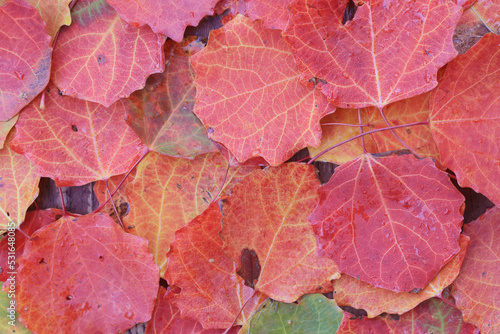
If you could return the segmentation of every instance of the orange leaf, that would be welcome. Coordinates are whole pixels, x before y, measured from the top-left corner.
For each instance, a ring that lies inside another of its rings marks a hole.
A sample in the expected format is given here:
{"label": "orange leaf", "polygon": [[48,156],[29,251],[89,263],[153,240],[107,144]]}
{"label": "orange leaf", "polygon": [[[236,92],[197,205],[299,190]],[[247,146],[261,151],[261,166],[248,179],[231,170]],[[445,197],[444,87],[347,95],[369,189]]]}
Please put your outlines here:
{"label": "orange leaf", "polygon": [[159,271],[147,249],[147,241],[124,232],[109,216],[102,214],[92,214],[76,218],[66,216],[34,233],[26,245],[23,256],[19,260],[17,300],[21,322],[31,330],[41,334],[58,332],[73,333],[107,333],[123,331],[137,323],[150,320],[158,287]]}
{"label": "orange leaf", "polygon": [[281,38],[280,31],[263,28],[260,23],[240,15],[218,30],[212,31],[206,48],[191,58],[196,74],[195,84],[197,89],[195,112],[207,128],[210,138],[221,143],[234,154],[239,162],[243,162],[253,157],[261,156],[272,165],[280,165],[303,147],[309,145],[316,146],[320,144],[321,132],[319,123],[320,117],[335,110],[319,91],[301,86],[299,79],[299,74],[293,56]]}
{"label": "orange leaf", "polygon": [[307,81],[313,78],[321,79],[324,83],[321,88],[331,102],[343,108],[358,108],[368,106],[382,107],[393,102],[404,99],[429,91],[437,85],[436,76],[437,70],[456,56],[452,40],[454,28],[460,17],[462,8],[451,1],[418,0],[414,1],[395,1],[375,0],[365,1],[359,6],[353,19],[342,25],[344,11],[348,1],[308,0],[299,0],[290,5],[289,23],[284,33],[284,38],[297,58],[303,81]]}
{"label": "orange leaf", "polygon": [[402,314],[414,308],[423,301],[431,298],[440,296],[443,290],[453,282],[459,273],[470,239],[466,236],[460,234],[460,252],[448,262],[423,290],[416,293],[411,293],[407,292],[397,293],[384,289],[372,287],[372,286],[348,275],[342,275],[339,280],[334,281],[335,300],[339,306],[351,306],[358,309],[364,309],[371,319],[382,313],[395,314]]}
{"label": "orange leaf", "polygon": [[460,274],[452,286],[452,294],[455,298],[457,307],[462,311],[465,320],[479,327],[483,334],[500,332],[500,291],[498,277],[500,277],[500,209],[494,207],[488,211],[477,220],[464,226],[464,233],[470,237],[471,241]]}
{"label": "orange leaf", "polygon": [[[131,208],[130,213],[125,219],[125,226],[130,227],[127,231],[149,240],[149,249],[153,253],[155,261],[161,269],[162,276],[166,268],[166,255],[170,248],[170,243],[173,239],[175,231],[186,225],[190,221],[203,212],[217,195],[224,182],[224,178],[227,170],[227,163],[220,153],[211,153],[197,156],[194,160],[190,160],[165,156],[151,151],[138,166],[135,179],[127,185],[126,194]],[[231,167],[228,173],[224,193],[227,193],[234,183],[255,169],[257,167]]]}
{"label": "orange leaf", "polygon": [[246,0],[246,14],[254,20],[258,19],[262,20],[267,28],[274,29],[284,30],[286,28],[288,21],[288,11],[287,7],[294,0]]}
{"label": "orange leaf", "polygon": [[78,0],[72,10],[72,23],[70,27],[63,29],[59,35],[54,51],[52,80],[64,94],[99,103],[108,107],[120,98],[128,97],[133,91],[144,87],[147,76],[153,73],[163,72],[164,60],[162,46],[165,41],[163,37],[153,33],[149,27],[134,28],[121,19],[111,6],[107,5],[104,0]]}
{"label": "orange leaf", "polygon": [[337,267],[331,259],[317,257],[316,252],[316,243],[312,228],[306,219],[318,202],[317,189],[320,185],[312,165],[290,163],[255,171],[244,179],[231,190],[231,196],[226,200],[222,200],[223,226],[220,235],[224,241],[224,252],[232,259],[237,262],[240,269],[247,263],[242,258],[249,251],[255,251],[260,265],[260,272],[255,289],[278,301],[293,302],[304,294],[331,291],[330,280],[339,277]]}
{"label": "orange leaf", "polygon": [[452,184],[446,174],[436,168],[430,159],[419,160],[410,155],[392,156],[377,159],[367,154],[337,168],[330,181],[319,189],[320,202],[309,219],[318,239],[319,254],[330,257],[338,264],[341,271],[377,287],[399,292],[408,292],[414,289],[424,289],[431,280],[448,261],[460,251],[458,241],[462,223],[462,217],[459,210],[465,199]]}
{"label": "orange leaf", "polygon": [[496,34],[500,34],[500,0],[477,0],[472,4],[471,8],[478,17],[488,28],[492,32]]}
{"label": "orange leaf", "polygon": [[[170,286],[182,289],[180,293],[176,293],[172,290],[167,293],[166,300],[180,309],[182,317],[194,319],[200,322],[204,328],[226,328],[231,326],[237,317],[236,325],[243,325],[249,321],[249,317],[259,304],[267,297],[259,293],[255,294],[252,288],[245,286],[244,280],[236,274],[236,264],[230,259],[225,256],[222,248],[223,243],[218,234],[221,228],[221,221],[222,215],[218,205],[215,201],[201,214],[175,233],[175,239],[171,244],[171,248],[167,256],[168,262],[168,268],[166,272],[166,278]],[[240,316],[238,312],[245,306]]]}
{"label": "orange leaf", "polygon": [[23,110],[16,125],[17,133],[11,144],[12,149],[27,156],[38,168],[40,175],[53,178],[59,187],[81,185],[98,180],[107,180],[110,176],[126,173],[144,153],[146,149],[135,134],[124,121],[125,110],[123,105],[120,101],[108,108],[98,104],[60,95],[54,85],[50,84],[45,93],[45,109],[40,106],[41,97],[37,97],[30,105]]}
{"label": "orange leaf", "polygon": [[14,117],[7,121],[0,121],[0,149],[4,148],[4,144],[9,133],[16,123],[19,115],[15,115]]}
{"label": "orange leaf", "polygon": [[52,48],[50,46],[50,37],[45,31],[45,25],[37,11],[23,0],[12,0],[0,8],[0,26],[2,30],[0,36],[0,121],[7,121],[15,115],[41,92],[49,81],[50,73]]}
{"label": "orange leaf", "polygon": [[36,198],[39,192],[38,185],[40,178],[37,173],[35,165],[22,155],[16,153],[9,148],[9,143],[14,135],[12,132],[7,139],[6,146],[0,150],[0,233],[2,234],[9,228],[17,228],[24,220],[25,214],[27,209]]}
{"label": "orange leaf", "polygon": [[438,87],[431,95],[431,131],[441,154],[441,162],[456,174],[458,183],[463,187],[469,187],[485,195],[493,202],[500,206],[500,147],[499,143],[500,125],[500,95],[492,88],[497,86],[500,79],[500,53],[497,48],[500,43],[500,36],[489,34],[484,37],[465,54],[459,56],[449,64],[443,78]]}

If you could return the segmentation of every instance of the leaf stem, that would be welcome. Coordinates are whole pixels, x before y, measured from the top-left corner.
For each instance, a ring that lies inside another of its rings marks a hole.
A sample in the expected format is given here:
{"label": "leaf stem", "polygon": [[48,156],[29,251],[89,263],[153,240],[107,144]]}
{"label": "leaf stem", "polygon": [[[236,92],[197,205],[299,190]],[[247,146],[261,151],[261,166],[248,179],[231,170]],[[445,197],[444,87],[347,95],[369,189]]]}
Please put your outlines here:
{"label": "leaf stem", "polygon": [[[391,128],[390,130],[391,132],[402,145],[418,158],[422,158],[419,154],[414,151],[410,146],[406,144],[396,132]],[[383,111],[383,108],[379,107],[378,109],[379,109],[381,115],[384,120],[384,121],[388,127],[392,127],[391,126],[385,115]]]}
{"label": "leaf stem", "polygon": [[[362,121],[361,114],[361,110],[362,109],[358,108],[358,116],[360,131],[361,135],[363,132]],[[364,137],[365,136],[361,137],[363,150],[363,153],[366,154],[367,152],[365,145],[365,142]]]}
{"label": "leaf stem", "polygon": [[322,151],[313,157],[308,163],[308,164],[312,164],[317,158],[331,150],[346,143],[356,139],[373,133],[394,129],[414,126],[421,125],[427,125],[429,121],[420,121],[422,122],[418,122],[400,125],[384,128],[372,130],[355,136],[336,144]]}
{"label": "leaf stem", "polygon": [[[112,199],[111,201],[112,205],[118,220],[123,230],[125,230],[125,227],[122,221],[117,209],[114,201]],[[108,180],[104,180],[105,184],[110,200],[112,197],[111,193],[109,189]]]}
{"label": "leaf stem", "polygon": [[61,201],[62,208],[63,212],[63,216],[67,215],[66,214],[66,211],[62,189],[61,187],[58,187],[59,192]]}
{"label": "leaf stem", "polygon": [[233,327],[240,315],[241,314],[248,303],[255,295],[256,294],[256,290],[254,290],[253,294],[248,298],[242,306],[240,310],[236,316],[232,323],[222,334],[227,334],[232,327]]}
{"label": "leaf stem", "polygon": [[368,127],[371,125],[367,124],[358,124],[360,125],[345,123],[322,123],[321,126],[331,126],[336,125],[341,126],[358,127]]}

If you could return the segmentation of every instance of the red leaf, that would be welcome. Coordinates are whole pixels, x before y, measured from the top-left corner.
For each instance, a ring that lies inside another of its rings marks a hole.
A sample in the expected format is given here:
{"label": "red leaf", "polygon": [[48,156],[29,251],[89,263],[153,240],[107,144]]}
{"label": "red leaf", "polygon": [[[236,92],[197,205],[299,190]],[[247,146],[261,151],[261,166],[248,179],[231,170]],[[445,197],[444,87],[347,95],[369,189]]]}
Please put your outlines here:
{"label": "red leaf", "polygon": [[120,98],[128,97],[133,91],[144,87],[147,76],[153,73],[158,73],[163,71],[164,62],[162,48],[164,38],[152,32],[150,27],[134,28],[121,19],[111,6],[107,5],[104,0],[79,0],[73,8],[72,13],[73,24],[60,32],[54,52],[52,80],[64,94],[99,103],[108,107]]}
{"label": "red leaf", "polygon": [[469,187],[485,195],[493,202],[500,206],[500,147],[499,143],[500,125],[500,95],[492,88],[497,86],[500,79],[500,52],[496,52],[500,43],[500,36],[489,34],[484,37],[464,55],[460,55],[448,65],[444,76],[438,87],[431,95],[431,131],[440,151],[442,163],[456,174],[458,183],[463,187]]}
{"label": "red leaf", "polygon": [[108,0],[109,4],[114,7],[123,19],[134,26],[141,26],[147,24],[151,27],[153,31],[167,36],[177,42],[182,42],[184,31],[187,26],[197,26],[200,20],[205,16],[213,14],[215,5],[219,0],[184,0],[180,1],[176,0],[136,0],[132,1],[114,0]]}
{"label": "red leaf", "polygon": [[430,90],[437,85],[436,74],[438,69],[456,56],[452,40],[454,28],[460,17],[462,8],[451,1],[420,0],[414,1],[395,1],[375,0],[365,1],[359,6],[353,19],[342,25],[345,7],[348,1],[308,0],[299,0],[289,6],[290,12],[289,24],[284,34],[284,38],[296,56],[304,82],[314,77],[327,81],[321,88],[332,103],[344,108],[358,108],[368,106],[382,107],[390,103],[417,95]]}
{"label": "red leaf", "polygon": [[479,18],[488,28],[492,32],[496,34],[500,34],[500,0],[476,0],[472,5],[472,9]]}
{"label": "red leaf", "polygon": [[194,79],[194,72],[189,63],[189,56],[203,47],[202,43],[192,38],[188,38],[180,44],[168,41],[165,46],[166,69],[164,73],[150,76],[144,89],[133,93],[128,99],[124,100],[128,113],[127,122],[134,130],[141,139],[150,149],[167,155],[192,158],[196,155],[217,150],[207,137],[206,129],[192,112],[195,101],[196,91],[193,83]]}
{"label": "red leaf", "polygon": [[[223,334],[224,330],[222,329],[204,329],[200,323],[194,320],[185,318],[181,318],[180,310],[163,298],[166,292],[166,288],[160,287],[159,290],[155,307],[152,318],[147,324],[145,334]],[[235,326],[227,334],[237,334],[239,327]]]}
{"label": "red leaf", "polygon": [[366,154],[337,168],[329,182],[319,189],[320,202],[309,219],[317,236],[319,254],[334,259],[342,272],[362,280],[374,286],[398,292],[407,292],[413,289],[423,289],[438,272],[445,263],[459,251],[458,241],[461,228],[462,220],[459,210],[464,198],[449,180],[447,174],[437,169],[430,159],[419,160],[409,155],[387,157],[378,159]]}
{"label": "red leaf", "polygon": [[[243,325],[249,321],[249,317],[259,304],[267,297],[259,293],[255,294],[253,289],[245,286],[242,278],[237,275],[235,263],[224,255],[222,248],[223,243],[218,234],[221,228],[222,215],[217,203],[212,203],[204,212],[175,233],[175,238],[167,255],[168,265],[166,276],[169,285],[182,289],[180,293],[169,292],[166,296],[167,301],[180,309],[182,317],[194,319],[200,322],[204,328],[225,328],[230,327],[235,319],[239,315],[236,325]],[[246,306],[240,316],[239,313],[243,306]]]}
{"label": "red leaf", "polygon": [[34,233],[26,245],[24,254],[19,260],[17,300],[21,320],[29,329],[38,333],[53,333],[56,328],[58,332],[75,333],[107,333],[123,331],[137,323],[150,320],[158,287],[159,270],[147,249],[147,241],[124,232],[109,216],[101,214],[92,214],[76,218],[66,216]]}
{"label": "red leaf", "polygon": [[0,89],[1,93],[0,102],[0,121],[7,121],[16,114],[42,91],[49,81],[50,73],[52,48],[50,46],[50,37],[45,31],[45,25],[37,11],[23,0],[12,0],[0,8],[0,26],[2,30],[0,36]]}
{"label": "red leaf", "polygon": [[[34,232],[44,226],[54,222],[61,217],[63,212],[58,209],[38,210],[27,212],[24,223],[18,228],[23,232],[14,231],[15,245],[14,243],[15,257],[17,259],[24,253],[24,246],[28,239],[27,237],[31,236]],[[6,281],[10,276],[9,272],[16,272],[18,264],[9,264],[9,258],[11,245],[9,245],[9,238],[12,232],[9,232],[4,238],[0,240],[0,281]]]}
{"label": "red leaf", "polygon": [[45,109],[40,107],[40,96],[23,110],[16,125],[17,133],[11,144],[12,149],[27,156],[38,167],[39,175],[53,178],[59,187],[81,185],[98,180],[107,180],[110,176],[126,173],[144,153],[146,149],[135,134],[124,121],[125,109],[122,103],[118,102],[109,108],[105,108],[101,105],[65,96],[60,96],[56,87],[52,83],[45,93]]}
{"label": "red leaf", "polygon": [[239,162],[243,162],[253,157],[261,156],[272,165],[278,165],[282,163],[303,147],[309,145],[316,146],[320,144],[321,131],[319,123],[320,117],[335,110],[319,91],[301,86],[299,79],[299,74],[292,55],[281,38],[279,30],[264,29],[259,22],[253,22],[248,18],[240,15],[218,30],[212,31],[206,48],[192,57],[191,61],[196,72],[197,102],[194,111],[208,129],[209,138],[221,143],[234,154]]}
{"label": "red leaf", "polygon": [[258,19],[262,20],[267,28],[284,30],[286,28],[288,21],[288,15],[289,17],[287,6],[294,1],[292,0],[247,0],[246,5],[246,14],[254,20]]}
{"label": "red leaf", "polygon": [[464,233],[472,239],[460,273],[458,277],[452,286],[452,293],[455,298],[457,307],[462,311],[465,320],[479,327],[484,334],[500,332],[500,292],[498,280],[500,276],[500,210],[497,206],[488,211],[477,220],[464,226]]}
{"label": "red leaf", "polygon": [[338,277],[338,269],[332,260],[315,256],[316,244],[312,228],[306,220],[318,201],[317,189],[320,185],[312,165],[290,163],[278,166],[255,171],[231,189],[231,196],[226,200],[222,200],[223,218],[223,226],[220,235],[224,241],[224,253],[238,263],[238,268],[242,268],[241,255],[245,249],[252,250],[257,254],[261,269],[255,289],[278,301],[293,302],[304,294],[331,291],[330,280]]}

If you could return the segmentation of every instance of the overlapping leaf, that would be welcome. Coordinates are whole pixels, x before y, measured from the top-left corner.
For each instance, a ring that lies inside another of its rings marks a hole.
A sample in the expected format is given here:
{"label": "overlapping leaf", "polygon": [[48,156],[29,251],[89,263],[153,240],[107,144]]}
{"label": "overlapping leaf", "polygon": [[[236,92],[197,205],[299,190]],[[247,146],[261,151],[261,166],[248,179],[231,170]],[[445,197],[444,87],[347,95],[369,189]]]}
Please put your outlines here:
{"label": "overlapping leaf", "polygon": [[[145,334],[223,334],[224,330],[222,329],[204,329],[200,323],[194,320],[185,318],[181,318],[180,310],[163,298],[166,292],[166,288],[160,287],[158,294],[156,303],[151,320],[147,324]],[[227,334],[237,334],[239,327],[235,326]]]}
{"label": "overlapping leaf", "polygon": [[361,319],[352,319],[343,322],[336,334],[367,334],[371,333],[396,334],[402,333],[413,334],[431,333],[436,334],[477,334],[478,332],[474,326],[463,321],[460,311],[448,305],[436,298],[424,302],[412,310],[397,318],[391,316],[379,317],[371,319],[365,317]]}
{"label": "overlapping leaf", "polygon": [[[163,276],[166,266],[166,254],[170,248],[170,243],[173,239],[175,231],[186,225],[190,221],[203,212],[216,197],[223,186],[227,168],[227,163],[220,153],[213,153],[201,155],[192,160],[169,157],[151,151],[138,166],[135,180],[127,185],[126,193],[131,209],[130,213],[125,219],[125,226],[132,227],[128,231],[149,240],[149,247]],[[225,187],[222,193],[226,194],[233,184],[255,169],[255,167],[231,167],[228,172]]]}
{"label": "overlapping leaf", "polygon": [[50,37],[45,31],[45,25],[37,11],[30,5],[22,0],[12,0],[1,7],[0,16],[0,46],[0,121],[7,121],[15,115],[41,92],[49,81],[50,76],[52,48],[50,46]]}
{"label": "overlapping leaf", "polygon": [[[126,185],[134,180],[136,173],[136,169],[135,167],[125,179],[126,174],[111,177],[107,181],[109,189],[112,195],[115,207],[114,207],[110,200],[104,205],[103,212],[106,212],[119,224],[118,218],[116,217],[115,206],[122,220],[130,211],[130,206],[126,197]],[[101,205],[107,201],[110,197],[106,185],[106,181],[97,181],[94,186],[94,192],[98,201]],[[116,189],[120,184],[120,187],[117,191]]]}
{"label": "overlapping leaf", "polygon": [[384,289],[372,287],[368,284],[347,275],[342,275],[340,279],[334,281],[335,299],[340,306],[351,306],[357,309],[364,309],[371,318],[383,313],[394,314],[402,314],[414,308],[423,301],[431,298],[440,296],[443,290],[451,284],[456,278],[459,273],[470,239],[466,236],[460,235],[460,252],[442,268],[442,269],[423,290],[416,293],[411,293],[407,292],[397,293]]}
{"label": "overlapping leaf", "polygon": [[226,328],[231,326],[234,320],[239,319],[234,323],[241,326],[249,321],[248,317],[263,300],[267,297],[259,293],[255,294],[253,289],[245,285],[244,279],[237,275],[235,262],[225,256],[222,249],[223,243],[218,234],[221,228],[222,215],[218,205],[215,201],[201,214],[175,233],[175,238],[167,255],[168,265],[166,276],[169,285],[182,289],[179,294],[171,291],[166,295],[166,299],[181,310],[181,317],[194,319],[200,322],[204,328]]}
{"label": "overlapping leaf", "polygon": [[221,143],[234,154],[239,162],[243,162],[253,157],[261,156],[272,165],[278,165],[286,160],[303,147],[309,145],[316,146],[320,144],[321,131],[319,123],[320,117],[335,110],[319,91],[302,86],[299,81],[299,73],[293,57],[286,44],[282,41],[279,30],[271,30],[263,28],[260,22],[253,22],[248,18],[239,15],[223,27],[211,33],[207,48],[192,57],[191,61],[196,72],[197,103],[194,111],[208,129],[209,138]]}
{"label": "overlapping leaf", "polygon": [[265,26],[271,29],[278,29],[283,30],[286,28],[288,21],[288,11],[287,6],[294,0],[248,0],[246,3],[246,13],[254,20],[258,19],[263,20]]}
{"label": "overlapping leaf", "polygon": [[283,35],[297,59],[304,81],[321,79],[322,85],[321,89],[334,104],[344,108],[358,108],[368,106],[376,106],[380,108],[390,103],[417,95],[430,90],[437,85],[436,74],[438,69],[456,56],[452,41],[453,30],[460,17],[462,8],[451,1],[436,2],[432,0],[400,1],[370,0],[359,6],[353,19],[344,25],[342,23],[347,0],[339,1],[317,0],[299,0],[289,6],[290,12],[289,23]]}
{"label": "overlapping leaf", "polygon": [[459,209],[464,200],[462,196],[449,180],[447,174],[437,169],[430,159],[419,160],[410,155],[392,156],[377,159],[367,154],[337,168],[329,182],[319,189],[320,202],[309,219],[317,236],[319,254],[334,259],[341,271],[377,287],[399,292],[408,292],[414,289],[424,289],[445,263],[460,250],[458,243],[462,220]]}
{"label": "overlapping leaf", "polygon": [[128,99],[124,100],[128,114],[127,121],[141,139],[150,149],[167,155],[191,158],[198,154],[207,153],[216,149],[208,138],[206,130],[192,111],[195,103],[196,91],[193,83],[194,79],[194,72],[189,63],[189,56],[203,47],[202,43],[189,37],[180,44],[168,41],[165,46],[165,55],[166,67],[164,73],[151,75],[147,80],[145,89],[133,93]]}
{"label": "overlapping leaf", "polygon": [[113,9],[103,0],[79,0],[72,10],[72,23],[70,27],[63,29],[59,35],[53,57],[52,80],[64,94],[99,103],[108,107],[120,98],[127,97],[134,91],[144,87],[146,78],[149,74],[163,72],[164,60],[162,49],[164,38],[152,32],[149,27],[135,28],[123,21]]}
{"label": "overlapping leaf", "polygon": [[108,109],[98,104],[60,95],[57,88],[52,83],[44,93],[44,109],[41,105],[42,96],[38,97],[27,107],[22,112],[16,125],[17,134],[11,144],[12,149],[27,156],[33,163],[37,165],[39,174],[54,179],[58,186],[68,186],[81,185],[98,180],[107,180],[110,176],[126,173],[144,153],[146,149],[135,134],[124,121],[125,111],[123,104],[119,101]]}
{"label": "overlapping leaf", "polygon": [[233,188],[230,197],[222,201],[223,217],[223,226],[220,235],[224,241],[224,252],[237,263],[239,268],[247,264],[241,259],[243,250],[254,251],[260,264],[260,274],[254,286],[256,290],[260,291],[276,300],[292,303],[304,294],[331,291],[330,280],[338,277],[337,267],[331,259],[317,257],[316,252],[316,243],[312,229],[306,219],[318,202],[317,190],[319,183],[312,165],[292,163],[253,172]]}
{"label": "overlapping leaf", "polygon": [[197,26],[199,22],[204,16],[213,14],[215,5],[219,0],[185,0],[181,1],[171,0],[137,0],[133,1],[113,0],[108,0],[108,3],[115,8],[122,18],[134,26],[141,26],[147,24],[151,27],[153,31],[167,36],[177,42],[181,42],[183,38],[185,28],[188,26]]}
{"label": "overlapping leaf", "polygon": [[26,157],[16,153],[10,149],[9,144],[14,133],[11,133],[7,139],[6,146],[0,150],[0,233],[4,233],[8,227],[13,228],[17,228],[24,220],[25,214],[27,209],[38,195],[39,190],[38,185],[40,178],[37,173],[35,165],[30,162]]}
{"label": "overlapping leaf", "polygon": [[455,47],[460,54],[464,54],[486,34],[490,32],[489,28],[480,20],[472,8],[467,8],[469,9],[464,10],[463,14],[458,23],[454,33],[454,43]]}
{"label": "overlapping leaf", "polygon": [[464,226],[464,233],[472,239],[460,273],[453,285],[452,293],[455,298],[457,306],[463,313],[465,320],[479,327],[482,333],[500,333],[500,285],[498,279],[500,275],[500,210],[495,206],[477,220]]}
{"label": "overlapping leaf", "polygon": [[500,127],[500,97],[493,88],[498,86],[500,78],[500,37],[489,33],[465,54],[458,57],[448,65],[446,72],[438,87],[431,95],[431,131],[440,151],[442,163],[456,174],[458,183],[463,187],[469,187],[485,195],[496,204],[500,205],[500,149],[499,141]]}
{"label": "overlapping leaf", "polygon": [[[16,311],[16,307],[15,300],[11,297],[14,297],[15,293],[15,280],[6,282],[5,283],[9,287],[8,292],[4,292],[0,291],[0,315],[2,320],[0,322],[0,331],[3,333],[28,334],[32,334],[23,324],[19,322],[19,315]],[[13,284],[13,292],[9,291],[11,284]],[[0,286],[4,285],[4,281],[0,282]]]}
{"label": "overlapping leaf", "polygon": [[478,0],[473,3],[471,8],[481,21],[488,27],[490,31],[496,34],[500,34],[500,0]]}
{"label": "overlapping leaf", "polygon": [[34,233],[26,245],[24,255],[19,259],[20,265],[17,280],[18,288],[16,296],[20,315],[24,324],[33,331],[39,333],[54,333],[55,328],[58,332],[73,333],[96,333],[100,331],[107,333],[123,331],[137,323],[146,321],[150,319],[158,289],[159,271],[147,249],[147,241],[124,232],[109,216],[101,214],[93,214],[76,218],[66,216]]}
{"label": "overlapping leaf", "polygon": [[0,121],[0,148],[1,150],[4,146],[5,141],[7,138],[7,136],[12,128],[13,128],[18,119],[18,115],[14,116],[14,117],[7,121]]}

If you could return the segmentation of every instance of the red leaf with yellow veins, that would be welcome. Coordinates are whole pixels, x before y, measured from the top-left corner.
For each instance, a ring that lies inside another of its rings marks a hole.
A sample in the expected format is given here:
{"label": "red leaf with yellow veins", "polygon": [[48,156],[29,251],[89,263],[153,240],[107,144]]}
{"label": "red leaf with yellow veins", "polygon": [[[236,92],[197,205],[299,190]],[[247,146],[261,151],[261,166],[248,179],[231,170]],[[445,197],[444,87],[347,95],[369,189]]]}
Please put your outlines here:
{"label": "red leaf with yellow veins", "polygon": [[124,100],[128,113],[127,122],[134,130],[141,139],[151,150],[168,155],[181,157],[192,158],[198,154],[217,150],[207,136],[207,132],[203,125],[192,112],[195,103],[196,91],[194,85],[194,72],[189,63],[189,56],[203,47],[202,43],[193,38],[187,38],[180,45],[170,40],[165,44],[165,54],[166,68],[164,73],[150,76],[144,89],[133,93],[128,99]]}
{"label": "red leaf with yellow veins", "polygon": [[188,26],[197,26],[201,19],[205,16],[213,14],[215,6],[219,0],[184,0],[180,1],[176,0],[136,0],[132,1],[114,0],[108,0],[107,2],[114,7],[123,19],[134,26],[141,26],[148,24],[154,32],[167,36],[177,42],[181,42],[183,38],[185,28]]}
{"label": "red leaf with yellow veins", "polygon": [[464,233],[470,237],[471,242],[460,273],[452,287],[452,294],[455,298],[457,307],[462,311],[465,320],[479,327],[482,333],[487,334],[500,333],[500,285],[498,279],[500,275],[500,209],[493,207],[477,220],[464,226]]}
{"label": "red leaf with yellow veins", "polygon": [[146,79],[149,74],[163,72],[164,60],[162,49],[164,37],[153,33],[149,27],[135,28],[123,21],[113,9],[103,0],[79,0],[72,10],[72,23],[70,27],[63,29],[59,35],[53,57],[52,80],[64,94],[99,103],[108,107],[121,98],[127,97],[134,91],[144,87]]}
{"label": "red leaf with yellow veins", "polygon": [[40,17],[39,13],[30,5],[22,0],[12,0],[0,8],[0,25],[1,29],[0,38],[0,121],[7,121],[15,115],[41,92],[49,81],[50,74],[52,49],[50,45],[51,38],[45,31],[45,24]]}
{"label": "red leaf with yellow veins", "polygon": [[458,240],[461,229],[462,217],[459,211],[464,199],[448,178],[447,174],[437,169],[430,159],[419,160],[410,155],[392,156],[377,159],[367,154],[337,168],[329,182],[321,187],[319,191],[320,201],[314,212],[309,218],[318,239],[319,255],[331,257],[338,264],[341,271],[377,287],[399,292],[408,292],[414,289],[424,289],[431,280],[448,261],[459,252]]}
{"label": "red leaf with yellow veins", "polygon": [[321,131],[319,123],[320,118],[328,113],[333,112],[334,108],[318,90],[301,86],[299,79],[299,73],[292,54],[281,38],[280,31],[263,28],[260,22],[253,22],[248,18],[239,15],[223,27],[211,32],[207,47],[192,57],[191,61],[196,73],[197,103],[194,111],[208,129],[209,137],[215,141],[221,143],[234,154],[240,163],[254,157],[262,156],[270,165],[280,165],[300,149],[308,145],[315,146],[320,145]]}
{"label": "red leaf with yellow veins", "polygon": [[289,23],[283,37],[296,56],[303,81],[308,82],[314,78],[321,79],[323,83],[321,89],[332,103],[344,108],[358,108],[368,106],[375,106],[381,108],[390,103],[424,93],[437,85],[436,76],[437,70],[455,57],[457,53],[452,42],[453,31],[460,17],[462,8],[451,1],[422,0],[414,1],[395,1],[375,0],[365,1],[358,7],[353,19],[342,24],[347,1],[309,0],[298,0],[289,6],[290,12]]}
{"label": "red leaf with yellow veins", "polygon": [[288,5],[294,1],[292,0],[246,0],[246,14],[254,20],[258,19],[262,20],[267,28],[284,30],[286,28],[288,21]]}
{"label": "red leaf with yellow veins", "polygon": [[14,117],[7,121],[0,121],[0,149],[2,149],[9,133],[16,123],[18,118],[18,115],[14,116]]}
{"label": "red leaf with yellow veins", "polygon": [[460,252],[445,265],[441,270],[424,289],[416,293],[404,292],[398,293],[388,290],[374,287],[362,281],[356,279],[348,275],[342,275],[340,279],[334,281],[335,300],[339,306],[351,306],[358,309],[364,309],[371,318],[383,313],[394,314],[402,314],[412,309],[422,302],[431,298],[440,296],[443,290],[451,284],[456,279],[465,256],[470,239],[466,236],[460,234]]}
{"label": "red leaf with yellow veins", "polygon": [[17,228],[24,220],[25,214],[27,209],[36,198],[39,192],[38,185],[40,178],[37,173],[35,165],[22,155],[16,153],[9,147],[9,143],[14,135],[12,132],[7,139],[5,147],[0,150],[0,233],[2,234],[9,228]]}
{"label": "red leaf with yellow veins", "polygon": [[19,260],[17,301],[21,320],[29,329],[38,333],[53,333],[55,327],[59,332],[74,333],[96,333],[100,331],[107,333],[123,331],[137,323],[150,320],[158,288],[159,271],[147,249],[147,241],[124,232],[109,216],[102,214],[91,214],[77,218],[66,216],[34,233],[26,245],[24,254]]}
{"label": "red leaf with yellow veins", "polygon": [[350,319],[343,322],[336,334],[399,334],[403,333],[408,334],[421,334],[425,333],[442,334],[479,334],[476,327],[465,322],[462,318],[460,311],[446,304],[440,300],[435,298],[424,302],[412,310],[397,318],[388,315],[371,319],[365,317],[361,319]]}
{"label": "red leaf with yellow veins", "polygon": [[229,198],[221,201],[223,216],[223,226],[220,235],[224,241],[224,252],[232,259],[237,262],[240,269],[247,264],[246,254],[253,252],[260,267],[260,274],[256,282],[252,282],[256,290],[261,292],[276,300],[292,303],[304,294],[331,291],[330,280],[338,277],[338,269],[334,262],[327,258],[321,258],[316,255],[316,243],[313,231],[307,219],[318,202],[317,190],[320,185],[312,165],[289,163],[283,165],[253,172],[233,188]]}
{"label": "red leaf with yellow veins", "polygon": [[[197,156],[194,160],[175,158],[151,152],[138,164],[136,178],[127,185],[126,193],[131,209],[124,222],[129,232],[149,240],[149,248],[163,276],[166,266],[166,256],[175,232],[204,211],[215,198],[223,185],[227,169],[227,163],[220,153],[212,153]],[[222,194],[227,194],[233,184],[258,167],[230,167]]]}
{"label": "red leaf with yellow veins", "polygon": [[500,50],[498,46],[500,42],[500,36],[489,34],[484,37],[465,54],[459,56],[448,65],[444,76],[438,87],[431,95],[431,131],[440,151],[442,163],[456,174],[458,183],[463,187],[469,187],[485,195],[496,205],[500,205],[500,147],[499,143],[500,125],[500,97],[492,87],[497,87],[500,79]]}
{"label": "red leaf with yellow veins", "polygon": [[[236,272],[236,263],[225,256],[222,248],[223,243],[218,234],[221,229],[222,214],[218,205],[215,201],[201,214],[175,233],[175,238],[167,255],[168,265],[166,276],[169,285],[181,289],[180,294],[170,290],[166,297],[167,301],[181,310],[181,317],[194,319],[200,322],[204,328],[226,328],[231,326],[237,317],[236,325],[243,325],[249,321],[249,317],[260,303],[267,297],[259,293],[254,294],[254,290],[246,285],[244,281]],[[244,305],[243,313],[239,314]]]}
{"label": "red leaf with yellow veins", "polygon": [[[223,329],[204,329],[199,322],[186,318],[181,318],[181,311],[164,298],[164,296],[167,290],[160,286],[155,307],[151,320],[147,324],[145,334],[223,334],[225,330]],[[239,327],[235,326],[227,333],[230,334],[237,334]]]}
{"label": "red leaf with yellow veins", "polygon": [[22,112],[16,125],[17,133],[11,144],[13,150],[23,154],[37,166],[40,175],[54,179],[59,187],[81,185],[94,181],[107,179],[111,176],[126,173],[144,153],[146,149],[135,134],[124,121],[125,109],[122,103],[118,102],[108,109],[98,104],[66,96],[61,96],[55,86],[51,83],[45,93],[44,109],[40,106],[42,97],[38,97],[27,107]]}

